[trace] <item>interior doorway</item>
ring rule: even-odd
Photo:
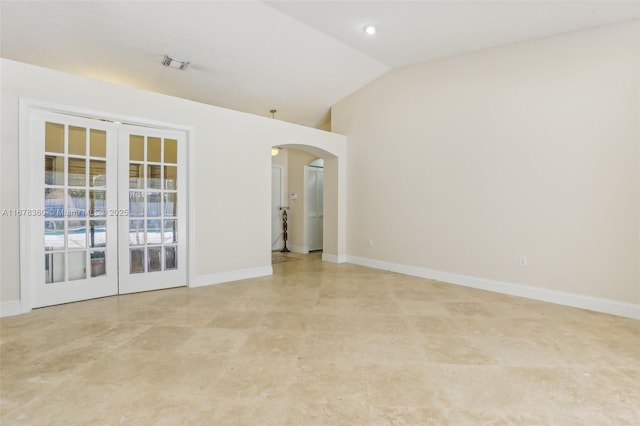
[[[279,153],[271,156],[271,165],[278,164],[284,166],[285,176],[285,202],[288,209],[288,235],[287,246],[292,252],[304,254],[310,251],[309,240],[305,227],[305,222],[309,222],[306,213],[307,191],[305,184],[307,179],[305,166],[322,166],[322,179],[321,190],[317,188],[313,191],[316,195],[314,211],[315,220],[322,223],[322,229],[317,231],[321,238],[320,247],[316,244],[314,248],[322,248],[322,260],[334,263],[342,263],[346,261],[345,251],[346,247],[345,228],[345,187],[346,165],[342,159],[346,155],[341,148],[330,146],[328,150],[312,145],[280,143],[279,148]]]
[[[323,248],[324,196],[324,161],[321,159],[316,159],[304,168],[305,172],[305,221],[304,226],[306,238],[306,244],[309,252],[317,251],[321,251]]]
[[[284,177],[285,173],[284,166],[280,165],[272,164],[272,186],[271,209],[271,247],[272,251],[282,250],[283,244],[282,234],[283,236],[281,214],[282,216],[282,208],[286,207],[285,204],[285,186]]]
[[[304,254],[314,251],[322,251],[324,239],[324,200],[325,196],[324,175],[324,159],[312,153],[296,149],[280,149],[278,155],[272,157],[272,200],[271,207],[272,231],[272,251],[277,251],[286,247],[291,251]],[[287,215],[287,239],[285,243],[283,217],[285,211]]]

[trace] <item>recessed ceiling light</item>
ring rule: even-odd
[[[369,35],[373,35],[377,32],[377,28],[375,25],[371,24],[368,24],[363,27],[363,31],[367,34]]]
[[[165,55],[162,64],[168,67],[174,68],[180,70],[184,70],[189,66],[190,62]]]

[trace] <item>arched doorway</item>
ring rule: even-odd
[[[316,221],[321,221],[321,247],[323,260],[341,264],[344,260],[345,247],[344,234],[344,201],[345,193],[344,174],[340,174],[342,164],[337,155],[313,146],[296,144],[278,145],[281,149],[277,156],[272,156],[272,167],[283,166],[287,177],[285,197],[283,204],[287,212],[287,227],[288,235],[287,246],[292,252],[305,253],[319,249],[309,245],[313,242],[308,230],[311,216],[316,216]],[[307,174],[311,162],[315,165],[322,164],[322,173],[321,198],[310,206],[308,190],[305,186],[308,182]],[[318,206],[322,213],[318,218]],[[276,210],[272,204],[272,213]],[[280,220],[282,212],[278,212]]]

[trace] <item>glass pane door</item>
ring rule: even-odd
[[[32,110],[29,115],[31,145],[28,150],[31,163],[28,180],[29,196],[25,198],[22,222],[27,224],[23,248],[28,267],[27,277],[33,308],[118,294],[186,285],[186,136],[184,132],[167,131],[117,124],[101,120]]]
[[[116,141],[113,125],[101,121],[49,113],[37,113],[32,117],[31,128],[34,136],[35,153],[41,165],[34,174],[33,188],[39,187],[39,198],[34,194],[32,205],[42,207],[33,209],[29,219],[34,240],[34,250],[41,252],[39,272],[34,274],[36,287],[34,306],[43,306],[117,294],[116,252],[117,221],[108,214],[117,204]]]
[[[186,139],[184,133],[165,131],[129,126],[124,126],[120,133],[120,164],[126,164],[128,174],[121,177],[119,184],[120,206],[128,206],[128,218],[120,218],[120,292],[125,293],[186,285],[185,239],[186,231],[185,226],[186,222],[185,183]]]

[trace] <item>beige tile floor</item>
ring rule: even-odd
[[[317,253],[299,261],[274,264],[274,276],[194,289],[183,288],[113,297],[35,310],[27,315],[0,319],[1,425],[354,425],[640,425],[640,321],[522,299],[355,266],[322,263]]]

